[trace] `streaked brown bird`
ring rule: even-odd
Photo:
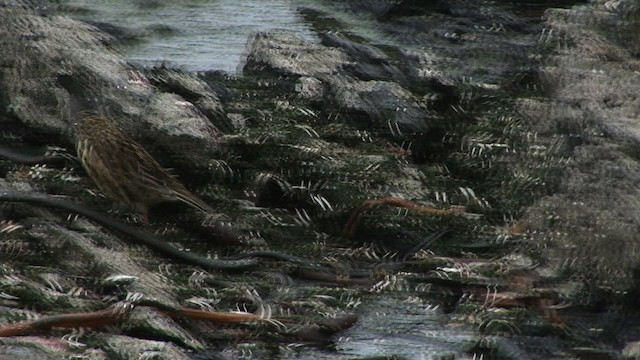
[[[213,213],[213,209],[189,191],[172,175],[164,168],[140,145],[127,136],[111,122],[103,117],[94,113],[84,111],[78,114],[78,120],[75,125],[76,131],[76,150],[84,168],[100,190],[113,200],[125,204],[143,216],[144,222],[148,224],[148,212],[150,207],[163,202],[180,201],[206,213]]]

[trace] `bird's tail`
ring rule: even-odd
[[[214,209],[193,194],[185,190],[186,192],[172,190],[173,194],[175,195],[176,199],[196,209],[208,214],[213,214],[215,213]]]

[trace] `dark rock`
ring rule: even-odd
[[[115,25],[110,23],[97,21],[85,21],[89,24],[96,27],[101,30],[110,35],[115,39],[112,43],[108,43],[105,45],[114,46],[120,43],[129,43],[141,40],[140,39],[140,35],[135,33],[135,31],[122,26]]]
[[[344,66],[344,70],[345,74],[350,74],[362,80],[383,80],[396,81],[402,83],[406,82],[404,74],[397,68],[391,64],[391,59],[382,51],[374,46],[361,44],[350,40],[345,37],[335,33],[324,32],[320,34],[321,43],[326,46],[339,48],[345,51],[354,61]]]

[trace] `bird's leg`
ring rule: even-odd
[[[142,218],[142,223],[144,226],[148,226],[149,225],[149,221],[148,210],[145,210],[140,214]]]

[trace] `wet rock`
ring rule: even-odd
[[[407,76],[420,84],[426,85],[435,92],[441,92],[447,94],[451,94],[455,93],[454,87],[457,83],[455,79],[443,71],[445,60],[431,52],[427,50],[419,49],[401,49],[408,73]]]
[[[320,34],[322,44],[326,46],[340,48],[350,56],[356,60],[382,64],[389,64],[390,58],[385,53],[373,46],[356,43],[337,33],[324,32]]]
[[[317,323],[303,326],[295,331],[293,335],[301,340],[321,343],[326,343],[332,340],[332,338],[337,333],[345,330],[354,325],[357,320],[357,316],[352,314],[341,314],[331,318],[326,318],[318,321]]]
[[[96,27],[113,37],[115,41],[111,45],[117,45],[117,43],[127,43],[139,41],[141,37],[132,30],[122,26],[115,25],[110,23],[97,21],[87,21],[87,23]]]
[[[547,259],[559,270],[588,274],[589,284],[606,284],[622,290],[632,283],[632,269],[637,266],[638,238],[636,229],[640,211],[640,186],[637,180],[640,175],[640,164],[637,153],[640,131],[637,125],[640,103],[637,96],[640,88],[636,80],[640,63],[623,48],[616,44],[617,37],[596,30],[602,25],[613,23],[619,15],[606,9],[605,2],[600,2],[591,7],[549,10],[547,23],[554,30],[540,41],[548,42],[560,40],[570,42],[563,52],[551,57],[547,66],[541,71],[545,86],[554,100],[545,106],[529,102],[521,104],[522,112],[529,117],[536,130],[546,133],[558,133],[567,135],[567,141],[558,141],[554,146],[570,149],[573,155],[566,165],[560,193],[542,199],[528,209],[526,217],[531,231],[539,234],[549,245]],[[611,99],[616,99],[613,107]]]
[[[150,340],[145,340],[123,336],[110,335],[103,337],[107,344],[106,347],[110,354],[114,354],[119,357],[127,359],[144,358],[168,360],[186,360],[191,359],[189,353],[169,342],[156,341]]]
[[[47,344],[44,340],[39,344],[37,340],[23,339],[4,339],[0,340],[0,358],[6,359],[25,360],[61,360],[67,358],[67,354],[61,351],[62,347],[61,344],[57,344],[60,349],[55,350],[56,344]],[[105,357],[96,356],[96,359],[100,359]]]
[[[639,341],[635,341],[633,342],[628,342],[622,352],[622,355],[625,359],[634,360],[640,359],[640,343]]]
[[[306,99],[314,101],[319,101],[323,98],[325,91],[323,84],[320,80],[312,77],[301,77],[296,81],[295,90],[300,96]]]
[[[132,334],[137,334],[142,337],[145,334],[152,335],[152,338],[167,341],[166,348],[174,348],[173,352],[179,350],[174,344],[178,345],[184,348],[195,350],[200,350],[204,349],[204,345],[192,334],[183,328],[174,320],[164,315],[157,310],[145,307],[137,307],[132,313],[127,322],[127,331]],[[138,346],[141,344],[132,337],[131,342],[132,345]]]
[[[85,107],[90,107],[108,116],[136,139],[142,139],[164,152],[174,154],[193,167],[206,167],[201,160],[215,145],[220,132],[203,113],[217,119],[224,119],[216,95],[210,90],[190,76],[173,76],[172,82],[201,95],[196,99],[186,99],[178,95],[165,93],[152,86],[147,78],[124,61],[115,46],[115,39],[89,24],[63,17],[41,17],[21,7],[2,7],[0,11],[0,17],[8,19],[0,25],[5,38],[0,44],[1,51],[7,55],[0,77],[1,86],[5,89],[1,100],[6,110],[4,119],[19,119],[24,125],[43,133],[55,134],[69,142],[73,142],[73,135],[68,126],[73,120],[72,97],[79,98]],[[69,94],[69,89],[64,87],[64,82],[73,84],[76,94]],[[186,141],[164,141],[160,138],[163,133],[166,138],[180,138]],[[193,100],[202,111],[198,111],[189,100]]]
[[[246,62],[242,69],[243,73],[248,74],[269,70],[277,74],[287,75],[310,76],[317,77],[321,75],[335,73],[350,61],[347,55],[338,49],[312,44],[301,39],[291,32],[276,30],[262,32],[258,32],[247,44],[246,48],[248,52]]]
[[[344,74],[349,74],[363,80],[382,80],[406,82],[404,74],[391,63],[391,59],[382,51],[374,46],[361,44],[350,40],[340,34],[324,32],[320,34],[322,44],[326,46],[340,48],[352,58],[353,62],[345,65],[344,70]]]
[[[366,0],[362,1],[355,1],[343,4],[360,13],[369,13],[377,17],[383,17],[388,13],[399,7],[402,2],[385,0]],[[421,6],[416,7],[420,8]]]
[[[572,349],[578,358],[582,360],[614,360],[619,358],[617,353],[614,352],[596,348],[584,347],[577,347]]]
[[[186,73],[173,69],[165,67],[157,67],[149,70],[149,78],[154,85],[165,92],[172,93],[191,103],[203,114],[209,119],[216,129],[225,129],[229,131],[233,129],[224,112],[220,99],[212,88],[204,81],[193,74]]]
[[[395,82],[383,81],[384,78],[397,78],[402,77],[388,74],[370,74],[367,80],[359,80],[348,75],[349,64],[376,63],[387,69],[391,68],[384,53],[370,46],[360,45],[334,35],[326,34],[325,38],[328,43],[346,48],[346,52],[335,48],[307,44],[290,33],[274,31],[258,33],[248,47],[248,59],[252,60],[245,65],[245,72],[249,73],[260,65],[260,70],[316,78],[326,86],[327,92],[326,97],[340,109],[346,110],[353,117],[360,119],[365,128],[386,129],[393,134],[399,132],[422,132],[428,129],[428,119],[425,119],[420,100],[408,90]],[[293,61],[291,53],[300,53]]]
[[[398,135],[404,132],[423,132],[427,130],[429,122],[421,108],[420,101],[411,92],[394,82],[374,81],[361,81],[335,76],[337,77],[327,77],[326,81],[330,88],[332,98],[339,108],[343,109],[359,120],[365,124],[364,128],[374,128],[394,135]]]

